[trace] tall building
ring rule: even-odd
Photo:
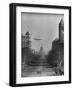
[[[64,40],[64,22],[62,18],[59,24],[59,39],[62,43]]]
[[[62,18],[59,24],[59,38],[54,40],[52,43],[52,50],[54,53],[53,52],[54,59],[57,64],[60,64],[60,62],[64,63],[64,22]]]

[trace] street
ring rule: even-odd
[[[54,69],[43,66],[26,66],[22,73],[22,77],[34,77],[47,76],[55,76],[57,74],[52,70]]]

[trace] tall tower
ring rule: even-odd
[[[22,47],[24,48],[28,47],[26,48],[29,48],[31,47],[30,34],[29,32],[28,32],[26,32],[25,36],[22,36]]]
[[[59,24],[59,39],[62,43],[64,40],[64,22],[62,18]]]

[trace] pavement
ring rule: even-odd
[[[54,69],[44,66],[28,66],[24,67],[24,68],[22,72],[22,77],[34,77],[47,76],[55,76],[56,75],[55,71],[52,70]]]

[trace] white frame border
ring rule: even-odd
[[[65,9],[59,9],[55,8],[57,9],[49,8],[40,8],[36,7],[38,8],[32,7],[21,7],[17,6],[16,9],[16,82],[17,84],[21,84],[24,83],[22,84],[28,83],[26,84],[31,83],[46,82],[56,82],[65,81],[69,81],[69,10]],[[64,14],[64,76],[50,76],[52,77],[48,76],[44,77],[45,76],[41,77],[35,77],[21,78],[21,12],[26,12],[41,13],[45,13],[60,14]]]

